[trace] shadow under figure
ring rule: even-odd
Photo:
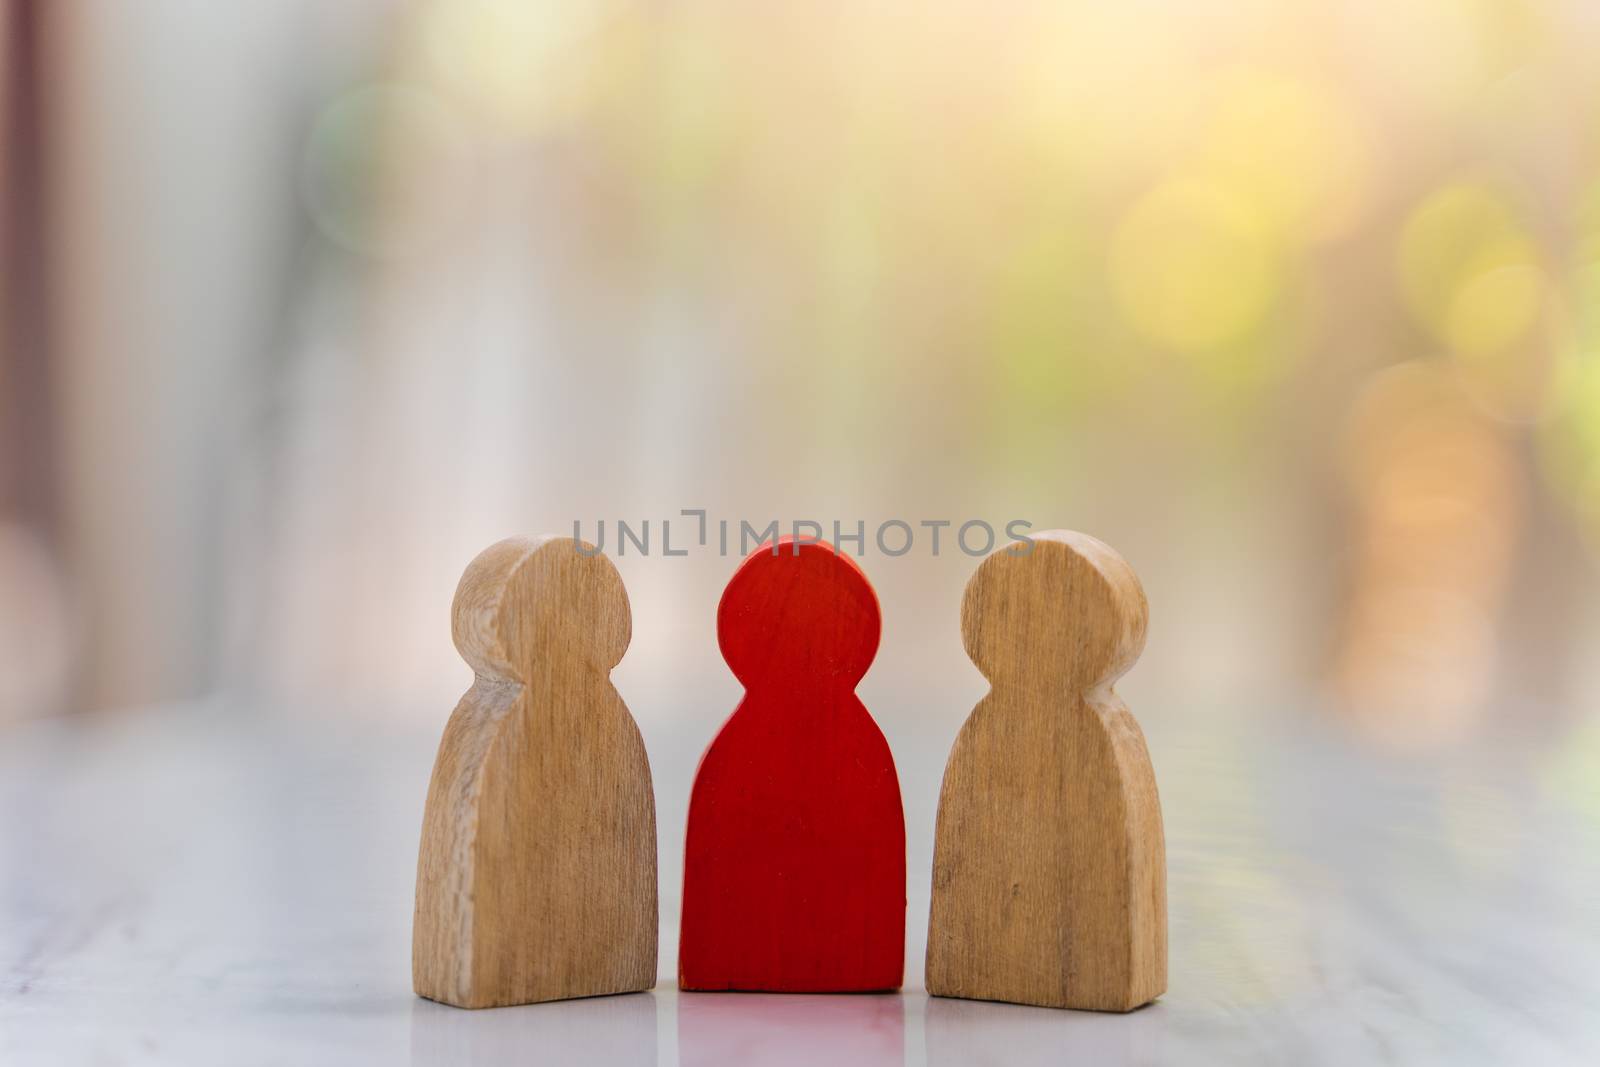
[[[655,984],[658,934],[655,811],[649,766],[638,727],[608,677],[630,643],[631,621],[626,592],[611,560],[570,538],[508,539],[480,553],[463,574],[453,605],[453,636],[477,679],[449,717],[427,797],[419,864],[413,951],[414,989],[426,998],[470,1009],[649,989]]]
[[[1134,664],[1145,643],[1146,599],[1135,573],[1115,551],[1092,537],[1066,530],[1035,534],[1031,551],[998,550],[982,563],[966,587],[961,614],[964,648],[992,686],[962,727],[947,764],[938,811],[926,973],[929,994],[1069,1008],[1128,1012],[1166,991],[1167,957],[1164,841],[1155,780],[1143,734],[1111,685]]]

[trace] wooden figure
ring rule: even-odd
[[[875,593],[858,565],[826,543],[785,540],[759,548],[738,568],[720,601],[717,632],[723,656],[747,692],[703,756],[695,777],[688,815],[679,977],[681,989],[816,992],[892,991],[903,982],[905,922],[905,830],[897,775],[887,741],[853,690],[877,652],[881,619]]]
[[[638,727],[608,678],[630,641],[631,625],[627,594],[611,561],[568,537],[502,540],[475,558],[462,577],[453,605],[453,641],[477,676],[446,725],[427,798],[419,862],[413,950],[414,988],[423,997],[470,1009],[648,989],[655,984],[658,936],[655,809],[649,767]]]
[[[1034,535],[1032,551],[998,550],[983,562],[967,585],[960,614],[965,650],[992,685],[961,729],[946,767],[938,810],[926,974],[929,994],[1081,1009],[1128,1012],[1165,992],[1167,967],[1164,841],[1155,780],[1142,732],[1111,686],[1136,660],[1144,645],[1148,609],[1141,585],[1129,565],[1110,547],[1079,532],[1053,531]]]

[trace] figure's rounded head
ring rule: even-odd
[[[727,586],[719,604],[717,626],[719,646],[728,665],[748,690],[766,679],[831,680],[852,686],[863,676],[874,658],[880,638],[881,617],[877,598],[867,578],[855,562],[826,542],[797,541],[787,538],[758,548],[742,563]]]
[[[1016,553],[1017,545],[996,551],[984,560],[967,584],[961,611],[963,641],[969,656],[991,682],[1073,688],[1082,691],[1110,685],[1131,667],[1144,647],[1148,610],[1143,588],[1130,566],[1113,549],[1091,536],[1070,531],[1033,533],[1031,551]]]
[[[458,586],[453,605],[453,637],[459,652],[479,675],[509,680],[526,680],[531,665],[541,656],[558,652],[579,657],[605,672],[619,663],[631,638],[631,615],[625,588],[612,562],[591,545],[570,538],[547,536],[538,538],[510,538],[487,548],[468,565]]]

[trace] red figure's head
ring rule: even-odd
[[[791,537],[761,546],[742,563],[724,591],[718,610],[718,642],[726,662],[748,691],[769,682],[787,685],[842,683],[852,688],[872,663],[880,640],[881,618],[878,602],[870,583],[855,562],[826,542],[797,542]]]

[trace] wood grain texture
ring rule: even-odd
[[[477,677],[448,720],[426,802],[419,864],[413,947],[414,989],[426,998],[470,1009],[648,989],[655,984],[658,942],[656,824],[650,770],[638,727],[608,677],[629,644],[632,623],[625,589],[611,561],[569,538],[509,539],[487,549],[467,567],[453,606],[453,641]]]
[[[718,607],[718,640],[725,658],[747,693],[704,754],[696,774],[688,815],[679,977],[681,989],[805,992],[856,992],[899,988],[903,978],[905,925],[905,828],[898,780],[888,743],[853,690],[876,654],[881,626],[877,599],[861,569],[827,544],[785,541],[756,550],[735,573]]]
[[[945,769],[937,821],[925,986],[930,994],[1070,1008],[1127,1012],[1165,992],[1167,961],[1164,837],[1154,774],[1140,728],[1111,686],[1137,659],[1146,638],[1147,604],[1138,579],[1124,560],[1105,544],[1078,532],[1052,531],[1034,535],[1034,549],[1021,555],[1004,548],[985,559],[967,585],[961,615],[964,647],[992,686],[961,729]]]

